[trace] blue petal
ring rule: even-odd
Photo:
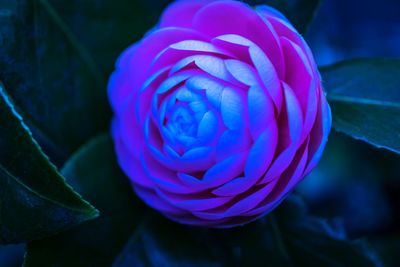
[[[215,137],[215,135],[218,131],[218,120],[214,113],[210,111],[209,111],[204,114],[204,115],[199,124],[198,129],[197,135],[199,140],[204,143],[209,142]]]
[[[231,55],[228,51],[222,50],[219,48],[207,42],[192,40],[186,40],[170,45],[171,48],[178,50],[189,51],[206,52],[219,54],[226,55]]]
[[[243,171],[246,157],[247,153],[240,153],[227,158],[224,160],[218,163],[208,170],[204,175],[203,181],[207,186],[207,188],[218,186],[227,182],[240,175]]]
[[[274,188],[275,186],[274,182],[266,185],[257,191],[253,193],[247,197],[242,199],[229,208],[225,213],[225,216],[236,216],[248,211],[254,208],[268,196]]]
[[[224,60],[221,59],[213,56],[201,55],[202,56],[197,56],[195,63],[200,69],[209,74],[222,80],[227,81],[232,81],[232,78],[227,69],[224,63]]]
[[[257,75],[255,71],[252,66],[248,65],[248,64],[238,60],[231,59],[229,60],[225,60],[225,64],[227,68],[227,69],[232,75],[235,79],[244,84],[250,86],[256,85],[258,84],[258,80]]]
[[[195,113],[195,117],[197,122],[200,122],[204,115],[208,110],[206,104],[202,101],[196,101],[189,103],[189,106],[191,110]]]
[[[217,40],[222,41],[230,43],[248,47],[254,44],[254,43],[247,39],[239,35],[233,34],[225,34],[227,35],[222,35],[215,38],[212,40],[219,41]]]
[[[241,152],[248,150],[250,145],[250,141],[251,141],[246,131],[236,130],[228,130],[223,133],[219,139],[217,146],[217,160],[221,160],[227,157],[236,153]]]
[[[295,94],[292,90],[287,84],[283,83],[284,93],[288,118],[290,137],[292,141],[292,142],[296,142],[301,138],[301,134],[303,125],[303,117],[301,107],[299,102]]]
[[[265,130],[272,121],[274,121],[275,116],[274,113],[274,107],[272,101],[265,91],[264,92],[260,86],[254,86],[249,89],[248,94],[248,105],[250,129],[253,139],[257,139],[260,133]]]
[[[268,168],[272,161],[274,156],[278,140],[278,131],[276,123],[272,123],[259,137],[254,143],[251,149],[248,157],[246,162],[245,171],[245,176],[255,181],[261,178]]]
[[[201,99],[201,97],[197,94],[196,94],[188,89],[189,88],[183,87],[177,91],[176,98],[181,101],[186,102],[190,102]]]
[[[230,88],[225,88],[222,93],[221,106],[221,113],[224,124],[230,129],[244,129],[244,109],[245,111],[244,105],[247,105],[247,103],[243,101],[243,99],[238,92]]]
[[[219,109],[221,104],[222,92],[224,88],[224,86],[213,80],[209,78],[200,76],[189,78],[186,84],[187,87],[193,90],[205,90],[207,98],[211,105],[216,108]]]
[[[156,92],[158,94],[162,94],[173,88],[184,81],[191,77],[191,73],[181,73],[170,77],[163,82],[159,87]]]

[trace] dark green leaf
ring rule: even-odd
[[[223,259],[224,254],[222,244],[217,244],[219,241],[211,236],[207,229],[196,228],[180,225],[170,221],[158,215],[153,215],[138,229],[114,263],[113,267],[136,266],[225,266],[223,260],[229,260],[229,258]],[[211,244],[211,240],[216,241]]]
[[[374,253],[366,248],[365,244],[360,241],[349,241],[341,228],[324,220],[313,217],[308,214],[303,202],[297,197],[290,197],[273,213],[248,225],[229,229],[207,229],[189,227],[170,222],[158,216],[152,217],[137,230],[123,251],[114,263],[114,267],[133,266],[269,266],[273,267],[288,266],[361,266],[365,267],[381,266]]]
[[[386,267],[397,267],[399,262],[400,240],[400,236],[397,232],[397,234],[391,234],[383,236],[382,235],[374,238],[375,239],[371,241],[375,246],[380,256],[384,262]]]
[[[89,0],[85,1],[75,0],[68,1],[68,5],[64,0],[0,0],[0,78],[10,91],[16,105],[21,111],[39,142],[46,145],[45,149],[62,162],[74,151],[91,137],[108,128],[111,115],[107,102],[106,81],[113,68],[118,55],[128,46],[141,38],[141,36],[155,24],[162,5],[145,1],[135,1],[125,0],[105,1]]]
[[[305,34],[309,26],[312,21],[321,1],[319,0],[244,0],[252,5],[258,5],[262,4],[269,5],[275,8],[284,14],[295,27],[301,34]]]
[[[331,66],[321,68],[321,72],[333,116],[333,125],[336,130],[343,132],[353,137],[367,142],[376,146],[388,149],[400,154],[400,60],[394,59],[366,59],[364,60],[355,60],[337,63]]]
[[[86,198],[96,205],[99,209],[101,214],[99,218],[83,224],[53,237],[29,243],[25,263],[26,267],[38,266],[42,267],[51,266],[68,266],[81,267],[94,266],[98,267],[109,266],[130,236],[137,224],[143,217],[145,213],[142,204],[135,197],[129,181],[121,172],[115,159],[113,145],[108,135],[101,135],[82,147],[66,164],[62,172],[70,183]]]
[[[97,210],[84,200],[67,185],[62,177],[41,150],[30,134],[29,130],[13,107],[12,103],[5,93],[4,89],[0,83],[0,243],[15,243],[33,240],[62,231],[72,226],[93,218],[98,215]]]
[[[1,246],[0,244],[0,264],[1,266],[10,267],[21,267],[23,263],[23,259],[25,251],[25,244],[19,244],[15,245],[9,245]]]
[[[375,253],[368,245],[366,241],[360,240],[352,241],[347,238],[344,228],[340,221],[336,220],[330,221],[307,214],[305,207],[300,198],[293,196],[288,198],[276,212],[277,224],[279,224],[280,232],[284,245],[287,250],[292,262],[297,266],[305,266],[309,267],[316,266],[324,266],[328,267],[332,266],[383,266]]]

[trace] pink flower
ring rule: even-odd
[[[130,47],[121,55],[109,83],[109,98],[115,113],[112,132],[120,165],[132,182],[134,190],[143,201],[166,216],[181,223],[214,227],[230,227],[251,221],[269,212],[315,167],[321,156],[331,127],[331,114],[321,86],[320,76],[309,48],[303,39],[283,15],[268,6],[258,6],[254,9],[243,3],[234,1],[178,1],[169,6],[163,14],[158,25],[141,40]]]

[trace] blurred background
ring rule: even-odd
[[[400,156],[384,150],[374,148],[362,142],[357,141],[337,132],[333,131],[319,166],[299,185],[297,190],[302,194],[310,206],[313,213],[327,217],[337,217],[342,219],[350,237],[355,238],[363,237],[368,239],[376,248],[383,259],[389,266],[399,266],[396,253],[400,252]],[[319,65],[331,64],[339,60],[362,57],[395,57],[400,58],[400,0],[392,0],[323,0],[315,19],[305,37],[309,44]],[[135,42],[148,27],[156,22],[160,12],[170,1],[164,0],[131,0],[148,11],[145,21],[138,21],[138,25],[132,25],[133,32],[129,42]],[[0,246],[0,267],[21,266],[24,250],[24,245]],[[80,6],[70,6],[66,9],[76,8],[78,16]],[[78,38],[88,38],[82,33],[76,33]],[[87,5],[86,0],[82,0],[81,5]],[[64,10],[58,10],[62,18]],[[94,5],[92,10],[99,10]],[[112,0],[98,0],[99,2]],[[101,17],[100,13],[96,15]]]
[[[387,266],[400,266],[397,254],[400,250],[400,156],[394,153],[372,147],[361,141],[357,141],[342,134],[332,131],[323,157],[317,168],[299,185],[298,190],[303,194],[314,213],[329,217],[341,217],[350,237],[357,238],[366,237],[376,249]],[[306,36],[308,42],[319,65],[331,64],[339,60],[364,57],[393,57],[400,58],[400,0],[383,0],[378,2],[370,0],[324,0]]]

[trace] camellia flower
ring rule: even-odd
[[[214,227],[228,227],[243,224],[266,214],[279,204],[298,182],[314,168],[321,157],[331,126],[330,110],[322,89],[319,73],[309,48],[303,39],[286,18],[277,11],[267,6],[251,7],[243,3],[234,1],[186,1],[173,2],[164,12],[158,25],[141,40],[130,47],[121,55],[109,83],[109,98],[115,113],[112,131],[119,163],[132,182],[134,190],[143,201],[166,216],[181,223]]]

